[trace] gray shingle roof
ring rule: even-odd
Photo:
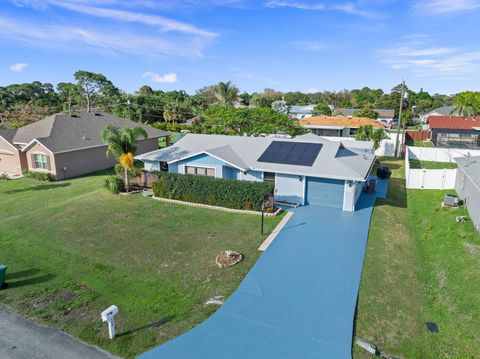
[[[141,127],[145,129],[149,138],[153,138],[164,137],[170,133],[156,129],[151,127],[104,113],[88,113],[83,111],[71,116],[68,114],[55,114],[35,123],[19,128],[11,138],[11,142],[25,144],[29,143],[35,139],[45,146],[54,153],[70,151],[104,145],[101,137],[100,132],[106,125],[111,124],[120,127]]]
[[[462,157],[454,158],[457,164],[464,172],[469,178],[476,187],[480,192],[480,156],[465,156],[467,157]]]
[[[293,139],[216,135],[188,134],[173,146],[163,149],[136,156],[137,159],[154,161],[175,162],[181,159],[187,158],[204,153],[211,154],[233,164],[238,167],[253,170],[319,177],[338,179],[357,180],[362,181],[366,178],[375,159],[371,151],[371,144],[368,150],[362,143],[357,145],[357,141],[334,142],[317,136],[300,136]],[[321,143],[323,147],[312,166],[302,166],[259,162],[258,159],[271,143],[273,141],[288,141],[314,143]]]
[[[13,145],[13,141],[12,141],[17,131],[17,129],[0,129],[0,136]]]
[[[443,106],[430,111],[425,115],[437,114],[445,116],[450,116],[450,115],[454,116],[458,116],[459,115],[459,111],[457,110],[455,110],[455,106],[451,105],[452,106]]]

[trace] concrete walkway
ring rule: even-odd
[[[5,359],[84,359],[111,359],[118,358],[111,355],[106,352],[77,340],[58,330],[47,327],[37,325],[24,319],[16,314],[4,308],[0,307],[0,358]]]
[[[251,270],[239,287],[219,310],[210,318],[192,330],[140,356],[141,359],[174,358],[178,359],[215,358],[237,359],[254,358],[312,358],[351,358],[354,316],[371,215],[376,195],[361,194],[356,212],[344,212],[339,209],[316,206],[306,206],[295,209],[293,216]]]

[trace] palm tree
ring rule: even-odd
[[[141,139],[147,139],[149,134],[141,127],[132,127],[134,128],[124,127],[120,128],[110,124],[101,129],[101,134],[103,142],[108,145],[106,155],[108,156],[113,155],[120,163],[124,169],[125,182],[125,186],[127,193],[129,190],[128,172],[133,168],[133,159],[137,149],[136,142]]]
[[[458,111],[458,114],[462,116],[475,116],[480,114],[480,92],[465,91],[460,93],[456,95],[452,102],[456,107],[452,110],[452,114],[453,113]]]
[[[239,90],[235,85],[229,81],[227,82],[220,82],[214,86],[214,93],[219,103],[225,106],[233,106],[234,103],[238,96]]]
[[[371,125],[366,125],[368,126],[360,126],[357,131],[355,135],[356,140],[367,141],[373,141],[373,144],[374,150],[377,150],[380,146],[381,141],[388,138],[383,129],[379,128],[378,129],[374,129]]]

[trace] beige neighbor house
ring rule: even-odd
[[[78,113],[68,114],[55,114],[35,123],[16,129],[0,130],[0,173],[6,173],[10,175],[21,175],[25,170],[51,173],[57,181],[112,167],[116,161],[113,157],[106,157],[106,147],[101,138],[100,132],[106,125],[110,124],[120,127],[143,127],[148,135],[148,139],[137,141],[137,154],[141,154],[158,149],[158,140],[164,138],[170,133],[104,113],[96,112],[88,113],[83,111]]]

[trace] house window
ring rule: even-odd
[[[264,182],[273,182],[274,184],[275,180],[275,173],[271,172],[264,172]]]
[[[46,155],[42,154],[35,154],[33,155],[34,159],[34,167],[38,169],[41,169],[48,170],[48,160]]]
[[[204,176],[215,177],[215,168],[198,167],[194,166],[185,166],[185,173],[187,174]]]

